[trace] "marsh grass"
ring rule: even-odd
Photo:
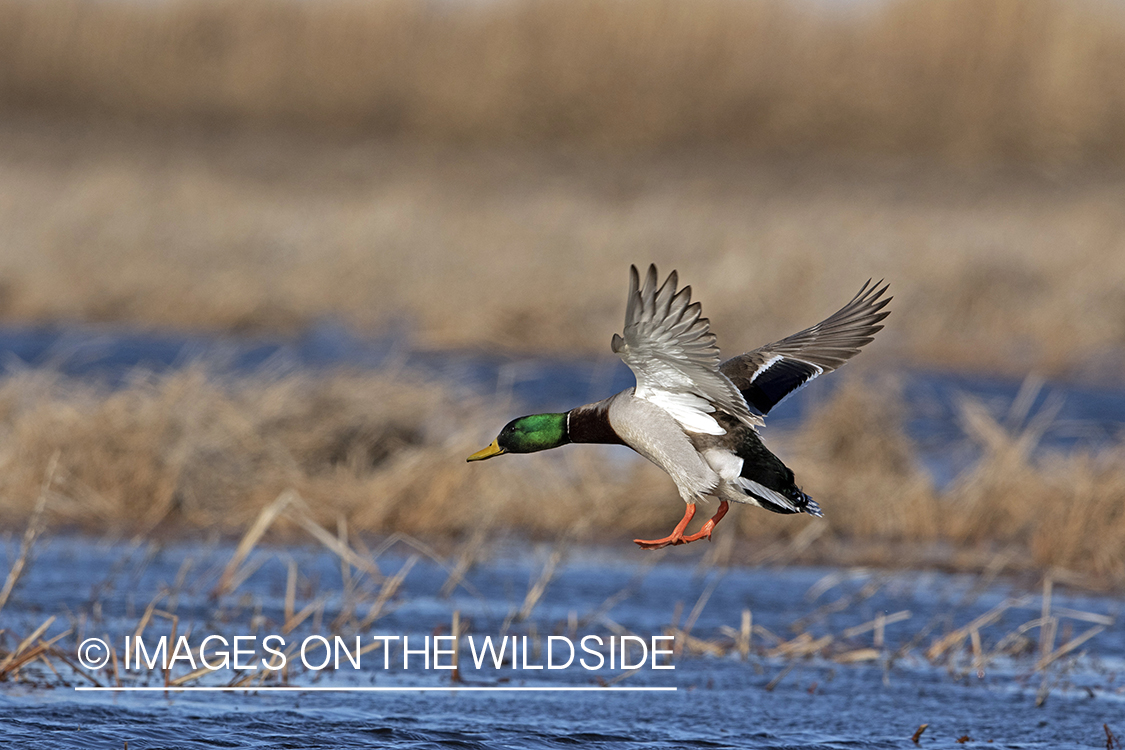
[[[1125,147],[1125,18],[1117,4],[1095,0],[897,0],[836,8],[830,2],[751,3],[734,0],[663,0],[647,3],[613,0],[459,3],[398,0],[310,3],[293,0],[170,0],[158,3],[5,0],[0,5],[0,108],[208,123],[283,123],[411,138],[460,142],[572,142],[648,148],[703,143],[731,144],[767,152],[864,151],[937,155],[957,159],[1033,159],[1048,162],[1123,160]]]
[[[288,490],[296,494],[311,517],[332,528],[342,513],[353,530],[448,535],[469,531],[482,523],[541,534],[558,532],[593,510],[591,521],[613,522],[625,507],[612,501],[625,488],[612,479],[609,465],[583,455],[573,463],[550,461],[493,472],[474,471],[463,460],[484,438],[482,431],[506,420],[495,410],[471,398],[459,399],[438,384],[413,379],[371,375],[293,375],[218,382],[199,368],[159,377],[140,374],[129,386],[113,391],[39,373],[20,374],[0,384],[8,497],[22,495],[23,482],[41,483],[45,462],[58,452],[54,481],[47,493],[46,514],[56,524],[145,534],[169,525],[238,533]],[[4,505],[5,523],[16,523],[33,509],[36,494]],[[294,531],[301,525],[287,514],[282,526]]]
[[[1125,247],[1120,208],[1125,202],[1125,184],[1120,175],[975,177],[896,164],[873,166],[751,159],[717,152],[635,158],[607,158],[516,150],[434,150],[367,142],[329,142],[282,135],[175,135],[147,129],[82,128],[29,120],[0,125],[0,322],[13,323],[107,322],[145,327],[294,332],[328,317],[372,338],[397,326],[413,345],[444,349],[479,346],[524,351],[609,355],[608,339],[622,324],[628,267],[654,262],[692,286],[726,353],[745,351],[815,323],[842,305],[870,277],[887,279],[894,298],[886,328],[859,362],[893,359],[923,366],[1120,379],[1125,361]]]
[[[829,521],[833,536],[872,543],[868,555],[885,542],[888,559],[908,560],[918,554],[907,549],[912,542],[949,544],[951,560],[979,568],[985,561],[971,551],[1002,553],[1009,567],[1072,568],[1118,580],[1125,578],[1125,557],[1120,552],[1125,535],[1125,462],[1120,441],[1095,449],[1061,453],[1037,451],[1039,438],[1051,414],[1014,426],[976,402],[964,399],[960,407],[965,438],[978,448],[978,458],[947,487],[937,488],[922,470],[902,426],[903,415],[886,387],[874,390],[853,385],[842,390],[792,438],[790,464],[797,467],[806,487],[832,499]]]
[[[680,517],[681,501],[667,477],[653,466],[591,445],[467,466],[463,458],[492,438],[507,418],[495,405],[401,374],[267,375],[224,381],[198,367],[161,376],[137,375],[129,386],[112,391],[32,371],[0,383],[0,519],[7,528],[20,529],[37,516],[53,526],[145,536],[210,532],[244,537],[250,547],[266,539],[312,538],[348,559],[360,559],[345,541],[354,534],[407,535],[448,546],[451,540],[468,539],[466,550],[477,550],[506,534],[630,545],[633,537],[665,532]],[[964,569],[1071,570],[1119,583],[1125,580],[1125,475],[1120,443],[1096,453],[1044,454],[980,405],[965,403],[967,438],[981,441],[979,457],[952,485],[938,489],[924,472],[902,427],[900,408],[885,388],[853,384],[842,389],[794,434],[765,435],[795,471],[803,488],[823,504],[826,520],[776,515],[751,508],[736,509],[709,550],[707,564],[829,561],[902,567],[937,565]],[[451,566],[450,579],[467,569],[476,551]],[[235,563],[221,588],[244,576]]]

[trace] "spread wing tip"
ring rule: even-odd
[[[720,368],[738,387],[747,403],[762,414],[766,414],[781,401],[823,373],[838,369],[874,339],[876,333],[885,327],[880,323],[891,314],[886,308],[893,297],[884,297],[890,286],[883,278],[874,283],[868,278],[857,294],[845,305],[827,318],[805,330],[724,362]]]

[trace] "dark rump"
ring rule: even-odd
[[[764,445],[756,432],[747,428],[743,432],[736,454],[743,459],[742,477],[757,483],[784,496],[792,502],[796,510],[782,506],[749,490],[746,492],[755,498],[764,509],[781,514],[789,514],[807,512],[817,516],[821,515],[819,506],[796,486],[793,472],[775,455]]]

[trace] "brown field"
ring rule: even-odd
[[[405,323],[421,346],[603,353],[622,322],[628,265],[654,262],[692,285],[726,352],[744,351],[814,323],[847,301],[868,277],[886,278],[895,297],[887,328],[862,361],[892,360],[934,367],[1121,379],[1125,347],[1125,175],[1087,173],[1055,178],[1032,174],[976,175],[896,163],[766,160],[721,152],[623,157],[510,149],[440,149],[362,141],[333,142],[293,135],[187,133],[18,120],[0,126],[0,322],[93,321],[182,328],[293,330],[320,318],[334,317],[369,335]]]
[[[1125,160],[1125,11],[1109,0],[888,0],[881,2],[745,2],[741,0],[562,0],[482,2],[243,0],[165,0],[151,3],[74,0],[0,1],[0,108],[223,124],[280,123],[426,140],[497,143],[558,141],[642,148],[726,143],[768,153],[854,151],[937,156],[959,160],[1034,160],[1049,164]]]
[[[464,456],[487,443],[510,414],[409,377],[362,375],[260,377],[223,384],[196,369],[158,377],[143,377],[114,393],[32,371],[0,383],[0,525],[19,530],[41,500],[48,525],[124,534],[243,533],[274,500],[292,489],[303,502],[304,515],[324,527],[376,534],[406,533],[434,540],[506,533],[609,543],[629,550],[636,535],[666,533],[682,513],[682,503],[668,477],[647,462],[615,460],[598,446],[574,446],[536,456],[503,458],[468,466]],[[918,466],[890,385],[861,386],[857,380],[818,410],[795,434],[764,433],[827,513],[824,521],[737,507],[719,529],[710,552],[731,561],[793,560],[902,566],[937,565],[967,569],[1045,570],[1054,567],[1125,583],[1125,454],[1120,444],[1096,455],[1084,453],[1031,458],[1040,425],[1012,435],[986,409],[968,402],[963,409],[966,437],[985,447],[981,459],[947,489],[939,492]],[[270,529],[283,540],[303,534],[299,519],[282,515]]]

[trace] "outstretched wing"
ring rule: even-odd
[[[881,299],[889,285],[871,284],[870,279],[849,303],[825,320],[798,333],[723,362],[719,369],[739,390],[750,407],[763,416],[785,398],[821,374],[837,369],[866,345],[883,326],[878,324],[890,314],[882,309],[894,298]]]
[[[655,265],[650,265],[642,288],[637,267],[631,266],[630,286],[623,335],[613,335],[612,348],[633,371],[637,380],[635,396],[654,402],[670,413],[686,430],[715,434],[726,432],[711,415],[720,409],[751,425],[761,424],[761,420],[751,413],[739,391],[719,370],[720,354],[714,334],[710,332],[708,319],[701,317],[701,304],[691,302],[690,286],[677,291],[677,274],[674,270],[660,287]]]

